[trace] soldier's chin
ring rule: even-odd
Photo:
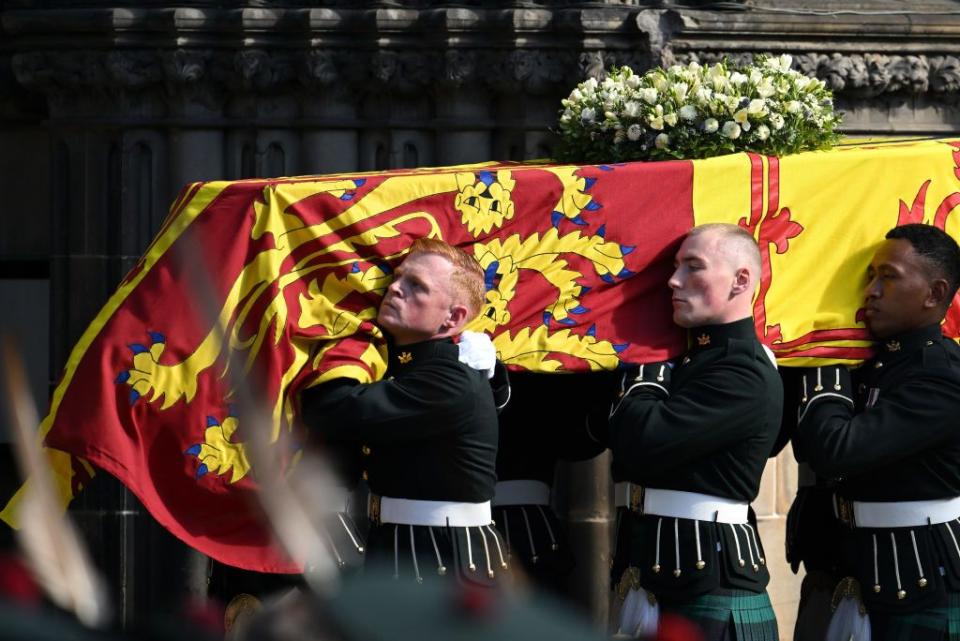
[[[682,328],[688,328],[695,327],[696,323],[692,321],[687,314],[681,312],[676,309],[673,314],[673,322],[678,326]]]

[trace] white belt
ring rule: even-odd
[[[960,497],[942,499],[890,502],[873,502],[847,501],[837,496],[834,506],[836,515],[843,521],[859,528],[879,528],[916,527],[947,522],[960,517]],[[852,524],[844,513],[844,505],[852,507]]]
[[[726,498],[691,492],[650,488],[643,488],[634,484],[628,484],[629,488],[626,505],[636,509],[643,514],[724,523],[739,524],[748,522],[748,503]]]
[[[492,502],[494,506],[534,505],[549,506],[550,502],[551,488],[547,483],[536,480],[510,480],[497,482],[495,488],[495,496]]]
[[[428,526],[474,527],[490,525],[492,520],[490,502],[473,503],[393,498],[370,494],[368,501],[368,515],[375,523],[389,523]]]

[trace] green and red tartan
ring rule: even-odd
[[[720,588],[711,592],[681,603],[661,603],[662,610],[684,617],[698,625],[704,634],[704,641],[779,641],[777,622],[767,592],[758,594],[750,591]]]
[[[960,594],[950,593],[948,597],[948,605],[944,607],[928,608],[915,613],[895,615],[871,612],[870,616],[872,641],[960,641]]]

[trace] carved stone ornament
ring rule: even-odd
[[[822,80],[837,94],[853,97],[872,97],[888,93],[911,94],[946,94],[956,92],[960,85],[960,59],[954,56],[907,55],[819,53],[793,54],[793,68]],[[709,53],[684,52],[669,56],[669,62],[684,63],[695,61],[705,64],[711,64],[724,58],[739,63],[749,63],[754,54],[713,52]]]

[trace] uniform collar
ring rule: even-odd
[[[941,325],[937,324],[923,327],[905,332],[884,340],[878,341],[877,346],[877,357],[883,357],[890,358],[908,354],[924,347],[932,345],[942,339]]]
[[[688,333],[690,348],[689,352],[696,352],[717,347],[724,347],[730,339],[757,340],[753,318],[748,317],[738,321],[717,325],[708,325],[689,329]]]
[[[458,347],[448,338],[444,338],[400,346],[395,345],[391,340],[389,344],[388,372],[393,374],[426,361],[438,358],[458,358]]]

